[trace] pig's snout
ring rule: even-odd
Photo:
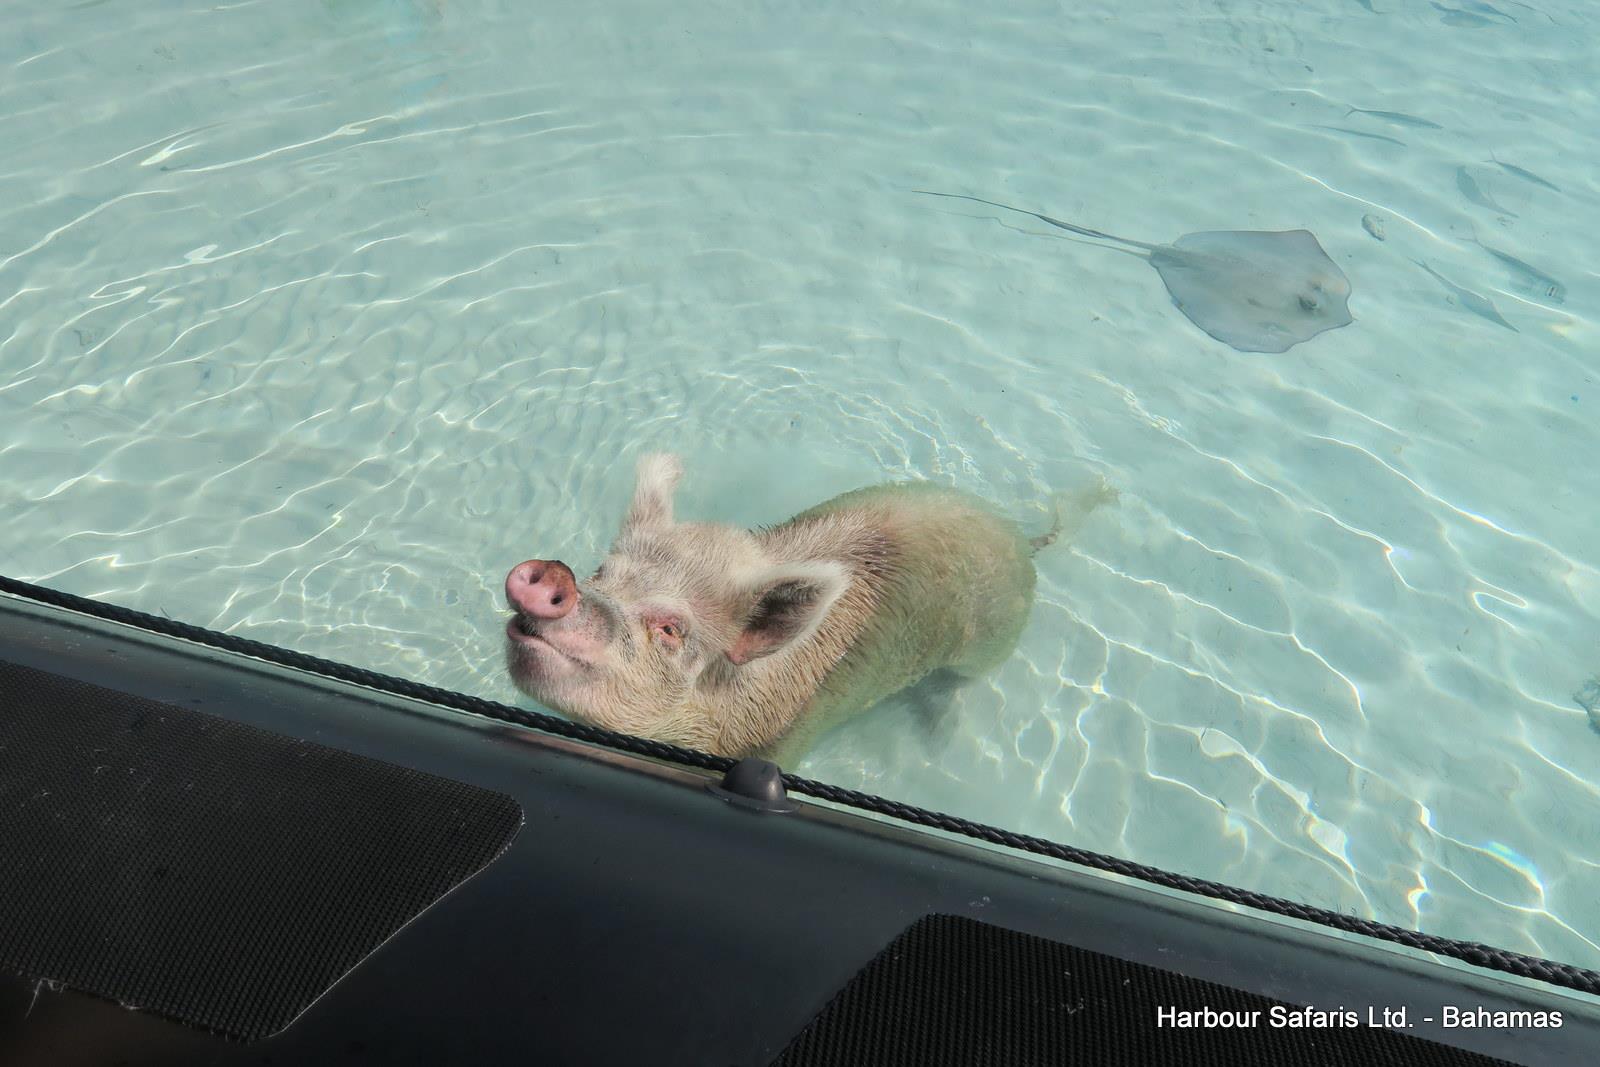
[[[554,560],[530,560],[518,564],[510,572],[506,581],[506,591],[508,602],[513,610],[536,619],[549,620],[561,619],[573,611],[580,598],[574,574],[566,564]]]

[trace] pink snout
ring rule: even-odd
[[[507,598],[512,610],[537,619],[554,620],[563,618],[574,610],[580,598],[574,574],[563,562],[551,560],[530,560],[518,564],[509,573],[506,582]]]

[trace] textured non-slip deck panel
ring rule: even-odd
[[[1280,1001],[956,916],[936,915],[917,921],[853,978],[775,1062],[774,1067],[1070,1067],[1077,1064],[1098,1067],[1257,1067],[1372,1067],[1486,1067],[1504,1062],[1380,1027],[1276,1029],[1269,1024],[1269,1010]],[[1159,1028],[1157,1010],[1163,1008],[1261,1013],[1259,1025],[1248,1028]]]
[[[0,969],[42,978],[235,1037],[258,1038],[282,1028],[399,928],[507,849],[522,822],[521,808],[509,796],[0,660]]]

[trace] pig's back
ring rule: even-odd
[[[1010,655],[1028,618],[1035,582],[1030,546],[1014,523],[994,513],[984,501],[968,493],[922,481],[870,487],[844,494],[800,514],[773,533],[792,535],[794,543],[851,563],[862,595],[847,597],[829,621],[846,629],[846,650],[826,679],[807,713],[781,749],[799,751],[819,731],[938,670],[947,668],[969,677],[995,668]]]

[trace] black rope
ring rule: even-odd
[[[662,760],[723,773],[737,761],[660,742],[614,732],[509,705],[391,676],[260,642],[43,587],[0,575],[0,592],[316,674],[589,743]]]
[[[1476,943],[1435,936],[1206,880],[1195,878],[975,822],[785,773],[784,784],[791,791],[915,824],[1205,897],[1235,904],[1456,959],[1486,969],[1600,996],[1600,972]],[[0,592],[386,692],[621,751],[720,773],[734,766],[735,760],[565,720],[554,716],[407,680],[0,576]]]

